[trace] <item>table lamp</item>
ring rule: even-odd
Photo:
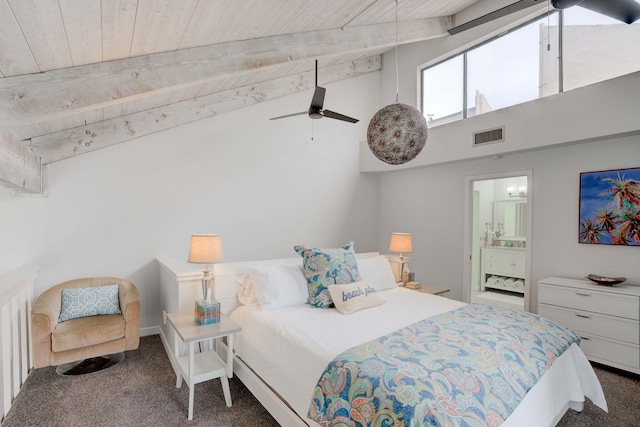
[[[191,238],[188,262],[193,263],[205,264],[202,281],[203,299],[210,301],[210,294],[208,291],[214,285],[213,264],[222,261],[222,255],[221,236],[213,234],[193,234]],[[209,264],[212,264],[212,271],[209,270]]]
[[[401,266],[400,275],[400,281],[404,283],[403,277],[404,259],[404,253],[412,253],[412,237],[410,233],[392,232],[389,248],[390,252],[400,253],[399,258]]]

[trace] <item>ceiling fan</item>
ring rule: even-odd
[[[359,120],[336,112],[324,109],[323,106],[326,89],[318,86],[318,62],[316,59],[315,64],[315,89],[311,103],[308,111],[290,114],[269,119],[274,120],[296,116],[307,114],[311,119],[320,119],[324,117],[340,120],[352,123],[357,123]]]
[[[556,9],[565,9],[574,6],[579,6],[610,17],[629,24],[633,23],[640,18],[640,4],[635,0],[521,0],[490,13],[455,27],[447,31],[452,35],[469,29],[524,9],[536,5],[542,4],[550,1],[552,6]]]

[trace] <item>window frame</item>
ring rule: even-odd
[[[462,116],[461,120],[468,118],[467,113],[468,102],[467,98],[468,84],[468,64],[467,55],[469,52],[516,31],[534,22],[544,18],[550,18],[554,14],[558,13],[558,27],[559,27],[557,43],[558,43],[558,59],[559,63],[558,70],[558,93],[563,93],[563,71],[562,67],[563,61],[563,54],[562,37],[564,21],[563,18],[563,10],[554,10],[545,11],[526,21],[500,32],[496,35],[490,37],[485,40],[449,53],[446,57],[441,57],[431,62],[418,66],[418,72],[420,84],[418,98],[421,113],[424,117],[424,71],[439,65],[456,56],[461,55],[463,59],[463,89]],[[457,119],[452,122],[457,122]]]

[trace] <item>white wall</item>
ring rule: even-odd
[[[620,136],[640,133],[640,101],[640,71],[559,94],[554,95],[431,128],[424,149],[414,160],[399,166],[388,165],[379,161],[369,152],[363,151],[361,157],[361,170],[375,172],[397,170],[515,153],[525,151],[579,143],[590,140],[604,140],[612,136]],[[505,141],[476,147],[472,145],[472,132],[494,128],[505,125]]]
[[[29,262],[41,265],[35,295],[59,282],[77,277],[111,275],[131,280],[142,293],[142,328],[160,325],[158,269],[154,258],[162,253],[186,260],[191,233],[218,233],[222,235],[225,261],[233,261],[293,257],[296,243],[332,248],[354,239],[358,252],[377,251],[377,176],[359,173],[359,141],[365,139],[366,127],[379,102],[378,93],[370,88],[379,86],[379,72],[327,86],[326,104],[329,108],[362,119],[357,125],[326,119],[312,120],[304,116],[269,122],[268,117],[306,110],[310,101],[312,90],[197,122],[49,165],[49,197],[16,198],[10,190],[0,189],[0,272]]]
[[[44,233],[47,214],[42,208],[42,196],[14,196],[14,190],[0,186],[0,274],[34,261],[33,257]]]
[[[494,156],[606,138],[640,132],[640,101],[640,71],[586,87],[582,87],[562,93],[435,127],[430,128],[426,146],[414,160],[399,166],[388,165],[375,158],[364,143],[361,152],[361,170],[369,172],[383,172]],[[522,12],[544,11],[547,6],[539,5],[509,16],[507,21],[501,19],[452,36],[399,46],[398,65],[400,80],[399,101],[416,107],[420,89],[419,69],[426,64],[435,63],[451,56],[505,30],[500,24],[514,25],[532,17],[532,13],[522,16]],[[386,104],[394,102],[396,90],[395,52],[391,51],[384,55],[381,85],[381,101]],[[505,126],[505,141],[480,147],[472,147],[472,132],[498,127]],[[627,26],[622,27],[628,34],[627,45],[619,46],[619,50],[635,49],[636,26]],[[499,0],[487,1],[482,7],[498,6]],[[476,3],[468,12],[481,13],[475,9],[481,6]],[[512,80],[517,81],[518,76],[514,75]]]
[[[625,276],[630,284],[640,285],[640,270],[636,267],[640,254],[640,248],[578,244],[578,214],[579,176],[581,172],[633,167],[640,166],[640,137],[634,136],[511,155],[496,160],[484,159],[408,170],[380,175],[380,211],[379,246],[383,248],[391,232],[400,229],[413,233],[413,250],[410,269],[416,273],[416,280],[451,288],[451,298],[462,299],[462,284],[469,281],[463,277],[464,245],[464,199],[465,177],[493,173],[532,169],[533,177],[528,189],[528,202],[532,204],[532,228],[526,242],[531,247],[531,308],[535,310],[537,303],[537,281],[548,276],[583,277],[591,273],[609,276]]]
[[[462,299],[462,285],[470,280],[462,275],[465,260],[464,239],[465,177],[532,169],[532,182],[528,183],[528,201],[532,206],[532,226],[527,238],[531,253],[531,308],[535,311],[537,304],[537,280],[550,275],[582,277],[590,273],[627,277],[630,284],[640,285],[640,271],[635,266],[640,255],[640,248],[578,244],[578,182],[580,172],[640,166],[640,74],[636,73],[616,79],[430,129],[426,147],[416,159],[401,166],[386,165],[373,157],[364,143],[361,152],[361,170],[380,173],[380,204],[379,247],[385,247],[392,231],[401,230],[413,233],[414,250],[410,269],[416,273],[416,280],[451,288],[450,298]],[[475,29],[453,37],[402,46],[399,51],[400,101],[414,106],[418,85],[416,74],[419,65],[442,59],[448,52],[467,48],[473,37],[484,37]],[[507,141],[478,148],[471,147],[471,132],[496,126],[506,125]],[[392,102],[395,91],[395,73],[391,66],[382,71],[381,100],[385,103]],[[385,54],[385,64],[394,63],[395,55]],[[497,32],[494,25],[487,30]]]

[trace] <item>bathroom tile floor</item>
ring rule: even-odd
[[[475,302],[500,306],[513,308],[523,310],[524,308],[524,295],[506,291],[486,289],[485,291],[476,290],[472,291],[471,302]]]

